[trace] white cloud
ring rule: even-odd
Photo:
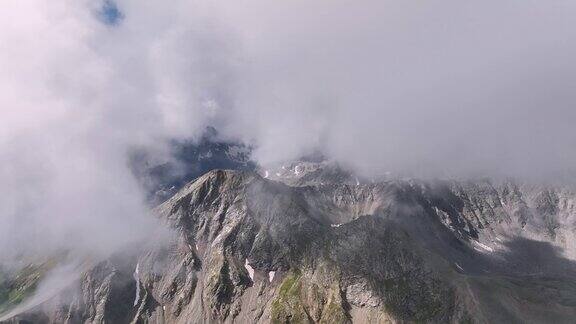
[[[126,151],[135,145],[156,145],[165,139],[197,136],[207,124],[216,126],[226,136],[256,144],[255,157],[264,163],[293,158],[318,147],[365,172],[386,170],[423,172],[545,174],[572,167],[576,161],[574,128],[576,71],[573,61],[576,35],[575,5],[567,2],[505,0],[467,2],[448,0],[423,3],[419,1],[292,1],[276,2],[257,0],[223,1],[146,1],[124,0],[117,3],[124,17],[116,26],[107,26],[95,18],[101,1],[6,0],[0,13],[0,180],[0,246],[36,245],[58,246],[72,242],[86,249],[107,251],[141,235],[149,218],[137,185],[126,167]]]

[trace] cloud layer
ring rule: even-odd
[[[238,16],[249,17],[250,21],[235,23],[240,27],[254,28],[258,32],[246,31],[245,50],[252,64],[242,76],[246,79],[240,92],[238,118],[232,122],[233,126],[243,125],[240,136],[250,132],[260,146],[256,156],[262,161],[289,158],[296,152],[317,145],[337,158],[366,171],[405,171],[426,174],[506,174],[523,176],[554,173],[574,166],[576,135],[572,125],[576,117],[575,103],[576,67],[574,63],[576,24],[571,18],[576,8],[570,2],[512,1],[503,2],[479,1],[437,1],[426,3],[415,1],[365,1],[360,4],[346,1],[291,2],[287,4],[254,5]]]
[[[127,168],[126,154],[135,144],[161,148],[165,139],[197,137],[207,126],[214,126],[226,137],[255,145],[254,157],[262,163],[273,163],[319,149],[367,174],[389,171],[437,175],[514,175],[543,177],[573,168],[576,162],[576,107],[576,36],[576,5],[567,1],[397,1],[300,0],[277,2],[259,0],[117,1],[120,18],[107,24],[102,9],[106,2],[78,1],[7,0],[0,15],[0,180],[0,247],[51,246],[74,246],[92,251],[108,251],[143,235],[150,226],[140,189]]]

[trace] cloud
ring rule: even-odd
[[[438,175],[486,174],[545,175],[572,168],[576,161],[574,121],[575,117],[575,4],[558,1],[467,1],[445,0],[430,2],[387,0],[358,2],[335,0],[269,2],[261,0],[217,1],[75,1],[7,0],[0,15],[0,180],[0,247],[50,247],[73,246],[92,251],[109,251],[143,235],[151,227],[140,189],[127,168],[127,151],[138,144],[161,148],[166,139],[196,137],[208,126],[215,126],[224,137],[249,142],[257,148],[253,156],[263,164],[284,160],[318,149],[366,174],[390,171]]]
[[[72,248],[92,253],[105,254],[144,236],[155,227],[137,183],[128,169],[127,152],[135,145],[161,146],[166,139],[193,137],[200,134],[214,114],[207,102],[218,85],[224,85],[226,68],[219,67],[217,60],[212,62],[212,53],[218,54],[222,41],[216,30],[213,38],[201,31],[204,24],[196,20],[186,21],[184,12],[174,8],[163,10],[161,4],[132,10],[134,4],[126,3],[126,18],[113,25],[103,23],[100,16],[103,3],[84,1],[62,1],[51,3],[43,1],[26,0],[5,2],[0,24],[0,76],[2,117],[0,121],[0,254],[17,254],[23,249],[32,249],[39,253],[61,248]]]
[[[245,46],[250,65],[239,96],[240,107],[231,128],[242,126],[238,133],[245,136],[247,129],[260,145],[255,155],[263,162],[290,157],[317,145],[335,157],[369,173],[387,170],[432,175],[506,174],[519,176],[546,175],[573,167],[576,157],[573,148],[576,138],[572,123],[576,116],[574,86],[576,82],[576,66],[571,58],[575,51],[576,23],[571,19],[576,7],[568,2],[511,1],[485,2],[437,1],[426,3],[414,1],[364,1],[360,4],[349,1],[292,1],[288,3],[250,6],[238,16],[247,17],[248,22],[235,24],[245,28]]]

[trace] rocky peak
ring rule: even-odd
[[[155,323],[225,322],[256,323],[444,322],[523,322],[553,318],[569,323],[576,314],[576,265],[572,254],[575,236],[574,192],[564,187],[536,186],[516,182],[395,179],[356,179],[354,174],[332,165],[309,161],[287,165],[277,177],[251,171],[213,170],[188,183],[154,210],[172,230],[169,241],[141,247],[130,257],[120,257],[108,260],[85,271],[81,280],[67,289],[75,293],[58,296],[41,307],[13,319],[76,319],[80,322],[102,322],[106,319]]]

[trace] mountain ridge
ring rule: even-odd
[[[576,288],[572,282],[576,275],[574,261],[562,254],[561,246],[570,243],[574,230],[549,224],[569,224],[573,216],[573,192],[567,189],[531,188],[509,183],[495,186],[484,182],[460,182],[401,180],[361,183],[348,177],[328,182],[321,165],[312,176],[283,182],[271,180],[256,172],[224,170],[212,170],[186,185],[154,210],[175,231],[169,243],[138,252],[128,265],[108,261],[84,272],[72,303],[61,303],[59,313],[44,305],[28,314],[44,314],[51,322],[83,322],[124,321],[153,323],[286,322],[336,323],[363,322],[397,323],[402,322],[545,322],[552,318],[559,322],[569,322],[576,310]],[[87,304],[87,297],[103,302],[100,308]],[[111,300],[121,300],[119,309],[107,305]],[[96,291],[109,291],[97,298]],[[24,314],[11,321],[32,316]]]

